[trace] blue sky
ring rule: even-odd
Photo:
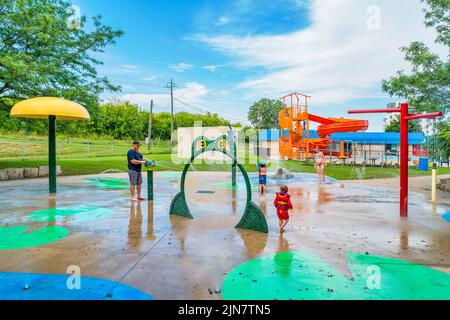
[[[131,0],[72,0],[73,4],[79,6],[82,14],[88,16],[101,15],[106,24],[125,31],[124,37],[118,40],[117,46],[109,46],[101,58],[106,63],[98,69],[100,73],[109,77],[112,82],[122,86],[122,92],[114,94],[106,93],[102,99],[118,98],[129,100],[147,109],[150,99],[155,99],[156,111],[168,111],[169,95],[165,84],[173,78],[178,88],[176,92],[176,111],[202,110],[216,112],[230,120],[245,122],[249,106],[262,97],[277,98],[296,90],[313,96],[310,112],[326,116],[345,116],[348,109],[359,107],[384,107],[387,102],[401,100],[388,98],[380,89],[380,81],[405,67],[398,48],[416,39],[431,43],[434,35],[423,27],[420,0],[399,0],[394,2],[386,0],[310,0],[251,0],[195,1]],[[370,116],[371,130],[382,130],[382,116]]]

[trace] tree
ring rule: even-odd
[[[435,148],[431,148],[432,154],[436,154],[437,151],[447,158],[450,153],[450,137],[448,133],[449,128],[448,121],[448,114],[450,110],[450,54],[443,61],[438,55],[434,53],[422,42],[417,41],[412,43],[407,47],[400,48],[405,54],[405,60],[411,64],[411,73],[409,74],[402,70],[397,72],[396,76],[382,82],[382,89],[391,95],[407,99],[414,108],[416,112],[430,112],[440,111],[445,114],[437,123],[438,132],[432,139]],[[450,0],[421,0],[426,4],[426,8],[424,9],[426,26],[435,28],[437,35],[435,42],[446,47],[450,50]]]
[[[98,75],[95,67],[103,63],[95,57],[108,45],[114,44],[117,38],[123,35],[123,31],[118,31],[102,24],[101,17],[97,16],[92,18],[92,26],[93,30],[89,32],[85,30],[87,20],[86,16],[80,17],[79,24],[76,28],[69,23],[73,17],[73,12],[70,2],[63,0],[12,0],[0,2],[0,103],[4,111],[8,111],[15,101],[38,96],[53,96],[62,97],[79,102],[91,110],[97,107],[100,93],[107,90],[116,92],[120,88],[113,85],[105,78]]]
[[[279,120],[278,122],[279,113],[284,107],[283,103],[280,101],[268,99],[262,99],[257,102],[253,104],[250,108],[248,115],[248,119],[252,125],[256,129],[270,129],[279,128]]]
[[[141,140],[146,137],[148,117],[140,112],[138,107],[128,102],[116,101],[106,103],[101,106],[99,116],[97,120],[97,125],[94,129],[98,135],[108,135],[115,139],[139,139]]]
[[[431,155],[432,159],[440,160],[446,160],[450,158],[450,123],[446,122],[442,122],[438,124],[437,129],[438,133],[431,139],[430,144]]]
[[[400,116],[397,116],[394,120],[393,119],[385,129],[385,132],[400,132]],[[409,132],[417,133],[421,133],[424,131],[423,130],[419,121],[409,121]]]
[[[410,105],[413,105],[417,112],[424,112],[441,111],[448,114],[450,104],[450,60],[448,55],[445,62],[438,55],[434,53],[422,42],[417,41],[412,43],[407,47],[400,48],[405,54],[405,60],[411,64],[412,70],[410,75],[406,74],[404,70],[398,71],[396,76],[382,82],[382,89],[392,96],[396,96],[408,99]],[[437,34],[436,42],[450,48],[450,0],[421,0],[427,4],[425,11],[425,25],[428,27],[435,27]]]
[[[391,95],[406,98],[414,108],[416,112],[433,112],[440,111],[446,114],[449,110],[450,104],[450,61],[443,62],[437,54],[433,54],[422,42],[415,42],[406,48],[402,48],[402,51],[406,53],[406,60],[412,64],[412,72],[409,76],[403,71],[398,71],[397,76],[393,77],[389,80],[383,80],[383,90]]]

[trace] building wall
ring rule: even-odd
[[[384,124],[384,128],[386,128],[388,126],[395,120],[398,115],[399,114],[393,113],[386,113],[383,120]],[[400,108],[400,103],[388,103],[386,107],[388,109],[396,108]]]
[[[358,164],[362,164],[365,160],[368,164],[371,157],[372,158],[376,159],[376,164],[380,165],[381,161],[391,165],[394,164],[398,164],[399,160],[399,155],[400,145],[392,145],[393,151],[387,153],[385,144],[370,144],[354,143],[351,150],[352,154],[352,161],[354,161]],[[260,155],[265,156],[264,151],[270,149],[268,159],[273,161],[280,160],[279,145],[279,141],[260,141]],[[413,156],[413,146],[409,146],[409,155],[412,161],[419,159]],[[331,147],[331,151],[339,151],[339,143]],[[338,158],[334,157],[332,159],[333,162],[340,162]],[[326,160],[330,161],[329,156]]]
[[[434,132],[434,123],[433,119],[420,119],[420,124],[422,128],[425,135],[426,136],[433,136]],[[389,113],[385,115],[383,120],[384,124],[384,128],[385,128],[389,125],[397,118],[398,114],[394,113]],[[400,103],[390,103],[386,105],[388,109],[393,108],[400,108]]]
[[[359,144],[355,143],[353,147],[352,154],[352,158],[358,163],[369,162],[370,158],[376,159],[376,164],[380,164],[382,161],[389,164],[399,164],[399,155],[400,145],[392,145],[393,150],[389,152],[386,149],[387,145],[383,144],[377,144],[369,145]],[[416,160],[416,157],[413,157],[413,146],[409,146],[409,156],[412,160]]]

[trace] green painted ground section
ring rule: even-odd
[[[372,290],[370,291],[374,299],[409,300],[450,300],[450,275],[425,266],[415,264],[405,261],[385,257],[359,254],[351,252],[346,254],[352,274],[361,282],[360,285],[367,282],[367,269],[372,266],[377,266],[380,268],[382,277],[381,284],[381,290]]]
[[[98,183],[100,184],[96,184],[95,187],[100,189],[117,190],[129,190],[129,185],[114,185],[106,184]]]
[[[40,246],[48,244],[62,240],[69,235],[69,230],[62,227],[52,226],[26,233],[29,227],[27,226],[16,226],[14,227],[0,227],[0,250],[11,250],[22,249]]]
[[[177,179],[181,178],[181,173],[171,172],[158,172],[156,173],[157,177],[172,179]]]
[[[90,179],[86,179],[85,182],[94,183],[96,187],[101,189],[118,190],[128,190],[129,188],[129,181],[125,179],[113,178],[94,178]]]
[[[446,300],[450,299],[450,275],[426,267],[395,259],[349,252],[346,257],[354,279],[346,277],[311,253],[307,252],[287,252],[271,256],[267,256],[252,260],[237,267],[225,278],[223,286],[223,298],[227,300],[389,300],[393,299],[402,300],[426,300],[431,299]],[[372,286],[374,277],[370,272],[369,266],[379,268],[380,280],[380,287]]]
[[[114,214],[112,210],[106,208],[90,207],[65,207],[61,208],[53,208],[34,212],[30,214],[28,218],[31,220],[39,222],[51,222],[60,221],[70,217],[71,222],[77,223],[90,221],[104,218],[108,216]]]
[[[232,183],[227,182],[224,181],[220,182],[212,183],[211,186],[216,187],[221,189],[230,190],[237,190],[238,188],[238,186],[233,186]]]
[[[96,182],[106,184],[115,185],[128,184],[128,180],[124,179],[114,178],[93,178],[91,179],[87,179],[84,181],[89,182]]]

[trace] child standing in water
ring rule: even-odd
[[[259,183],[259,191],[261,195],[262,195],[266,193],[267,177],[267,165],[264,163],[259,163],[258,165]]]
[[[289,210],[293,209],[293,206],[291,202],[289,192],[288,194],[289,189],[286,185],[282,185],[280,188],[280,192],[279,193],[278,192],[274,201],[274,204],[277,210],[277,215],[279,220],[280,232],[280,233],[284,233],[286,225],[289,223]]]
[[[315,153],[315,158],[314,156],[316,170],[319,178],[319,184],[326,183],[325,174],[325,168],[326,162],[324,153],[320,151],[321,150],[317,147],[316,146]]]

